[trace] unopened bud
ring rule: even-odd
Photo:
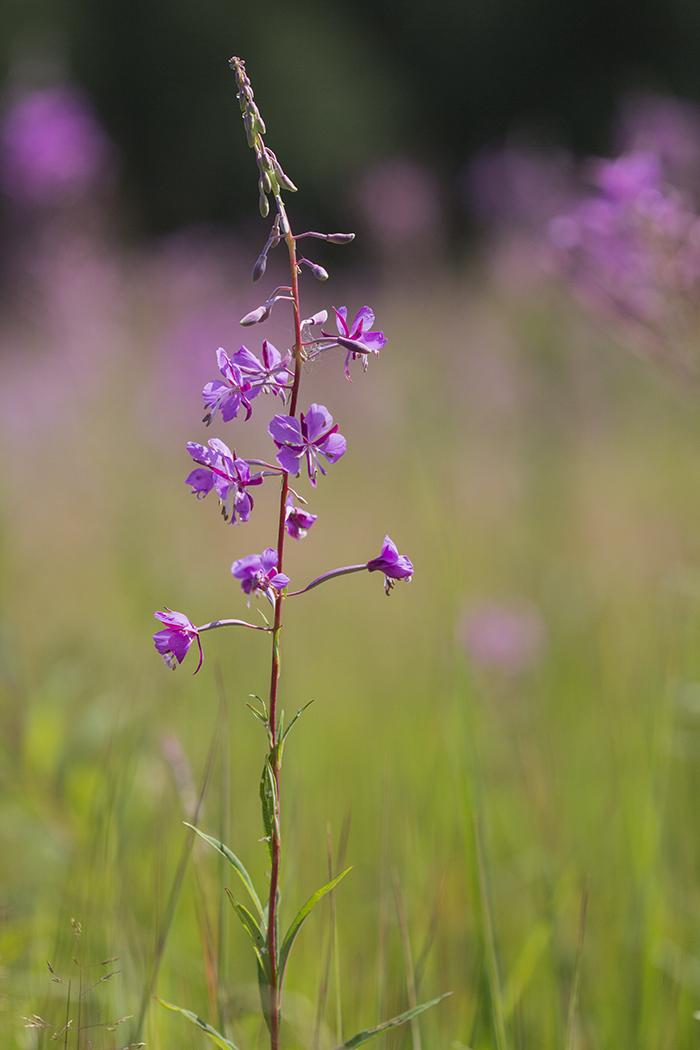
[[[270,193],[272,189],[271,182],[269,176],[266,172],[263,172],[260,177],[259,182],[259,188],[261,195]]]
[[[243,326],[250,326],[267,319],[269,315],[271,307],[269,306],[260,306],[243,317],[239,323]]]
[[[329,275],[327,271],[322,266],[313,263],[309,263],[309,267],[312,273],[317,280],[324,281],[328,279]]]
[[[273,165],[266,149],[264,149],[258,157],[258,163],[261,171],[269,172],[273,172]]]
[[[283,236],[290,232],[290,228],[288,220],[285,213],[280,213],[279,220],[280,218],[279,226],[280,232]]]
[[[327,235],[327,240],[335,244],[346,244],[351,242],[355,237],[355,233],[336,233]]]
[[[254,148],[256,141],[256,132],[254,127],[246,131],[247,140],[249,147]]]
[[[264,194],[261,194],[259,201],[259,208],[261,216],[264,218],[269,214],[269,204],[267,198]]]
[[[256,283],[265,273],[267,262],[267,258],[265,254],[261,254],[254,265],[252,273],[252,283]]]
[[[289,191],[292,192],[297,192],[297,188],[291,179],[290,180],[278,165],[277,167],[277,174],[281,185]]]

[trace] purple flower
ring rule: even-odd
[[[0,133],[3,155],[3,179],[5,191],[16,200],[27,204],[50,205],[70,204],[85,197],[105,173],[112,153],[111,145],[96,119],[88,100],[77,89],[66,87],[52,87],[31,92],[19,100],[5,116]]]
[[[285,516],[285,527],[288,534],[293,538],[297,540],[304,538],[307,534],[308,529],[312,526],[317,519],[317,515],[312,514],[298,507],[294,507],[294,501],[291,492],[287,498]]]
[[[368,306],[364,306],[357,312],[351,328],[347,322],[347,307],[342,307],[334,310],[336,317],[336,323],[339,335],[334,337],[336,342],[348,350],[344,365],[346,377],[350,381],[349,366],[350,359],[355,360],[360,356],[363,362],[363,368],[367,370],[367,360],[369,352],[376,354],[383,348],[387,341],[382,332],[370,332],[375,320],[373,312]],[[321,333],[328,337],[326,332]]]
[[[219,409],[223,419],[226,423],[236,417],[243,404],[246,410],[246,421],[250,418],[252,407],[250,400],[256,396],[259,390],[252,390],[251,382],[244,379],[240,369],[228,356],[223,348],[217,350],[217,360],[220,371],[225,381],[216,380],[206,384],[202,392],[207,411],[202,422],[209,425]]]
[[[283,359],[277,349],[266,340],[262,342],[262,362],[250,351],[244,346],[234,354],[231,360],[240,371],[252,388],[251,397],[256,396],[260,392],[271,393],[282,398],[284,403],[287,385],[292,379],[292,375],[287,367],[291,359],[291,353],[287,353]]]
[[[395,584],[396,580],[404,580],[409,583],[413,574],[413,565],[407,556],[399,555],[397,547],[387,534],[384,540],[381,551],[380,556],[367,562],[367,571],[382,571],[385,576],[385,591],[388,595]]]
[[[248,462],[238,458],[220,439],[212,439],[208,442],[209,449],[192,441],[187,444],[187,451],[200,466],[189,474],[185,483],[192,486],[192,492],[199,499],[204,498],[213,487],[217,491],[225,520],[230,517],[232,523],[236,523],[237,515],[242,523],[248,521],[253,505],[253,499],[246,490],[247,487],[261,484],[263,480],[261,475],[251,476]]]
[[[278,448],[277,461],[284,470],[296,475],[300,470],[300,460],[305,455],[311,484],[315,487],[317,467],[325,476],[326,472],[318,460],[319,452],[331,464],[336,462],[346,451],[346,439],[337,433],[338,427],[333,425],[333,418],[324,406],[312,403],[307,414],[301,413],[300,419],[286,415],[275,415],[269,425],[268,430]]]
[[[167,666],[173,670],[182,662],[194,640],[198,643],[200,656],[198,665],[194,673],[196,674],[202,665],[203,655],[198,629],[184,614],[166,608],[165,612],[155,612],[154,616],[165,624],[165,629],[154,634],[153,638],[157,650],[162,656]]]
[[[282,591],[290,582],[289,577],[284,574],[275,572],[278,564],[278,552],[273,548],[268,548],[259,555],[250,555],[234,561],[231,567],[232,574],[241,581],[242,590],[249,595],[256,594],[264,594],[273,606],[275,599],[274,591]]]

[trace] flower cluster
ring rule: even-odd
[[[297,595],[339,575],[358,571],[383,572],[387,595],[397,580],[410,580],[414,569],[409,559],[399,554],[395,544],[386,536],[379,556],[364,563],[326,572],[300,590],[289,593],[290,577],[283,571],[284,537],[302,540],[317,521],[317,515],[306,509],[306,501],[290,487],[290,478],[305,473],[312,488],[346,452],[346,440],[325,404],[311,403],[306,411],[299,411],[299,388],[304,364],[335,347],[345,351],[344,374],[350,380],[350,363],[360,358],[366,371],[369,355],[377,356],[386,343],[384,333],[372,330],[376,320],[370,306],[361,306],[350,324],[347,307],[334,308],[337,335],[323,330],[329,314],[325,309],[300,322],[298,282],[301,272],[310,272],[317,280],[327,280],[327,270],[297,253],[297,242],[306,236],[344,245],[354,239],[352,234],[323,234],[311,231],[293,237],[280,191],[294,188],[261,137],[266,133],[241,61],[233,60],[239,87],[239,98],[250,145],[255,151],[260,173],[260,210],[266,215],[270,195],[278,210],[265,246],[253,269],[254,283],[265,275],[268,253],[282,243],[289,250],[292,285],[276,287],[262,304],[247,313],[240,321],[245,328],[265,322],[278,302],[290,302],[294,305],[295,343],[282,353],[265,338],[259,356],[244,345],[232,353],[220,347],[215,357],[221,377],[207,382],[202,392],[205,409],[203,421],[208,427],[219,415],[224,424],[251,417],[262,393],[283,403],[286,412],[274,414],[267,428],[275,453],[261,459],[240,455],[217,437],[207,443],[189,442],[186,449],[196,465],[186,478],[192,494],[201,500],[214,489],[224,518],[234,524],[247,524],[254,509],[252,490],[268,482],[282,487],[276,546],[235,559],[230,570],[249,602],[253,596],[266,598],[275,610],[275,626],[263,628],[279,635],[282,598]],[[154,636],[156,647],[170,668],[180,664],[195,638],[201,650],[200,635],[205,628],[234,624],[252,627],[237,620],[219,620],[198,629],[186,615],[168,610],[155,614],[167,627]],[[320,337],[311,331],[320,327]]]

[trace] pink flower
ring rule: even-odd
[[[198,628],[183,614],[166,608],[165,612],[155,612],[154,616],[166,625],[165,629],[154,634],[153,638],[157,650],[162,656],[167,666],[173,670],[182,662],[194,640],[198,643],[200,656],[198,665],[194,673],[196,674],[202,665],[203,655]]]

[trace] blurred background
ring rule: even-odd
[[[244,703],[265,688],[269,667],[265,638],[213,631],[197,678],[192,656],[172,675],[152,648],[153,610],[174,607],[198,622],[247,615],[229,563],[274,541],[276,492],[266,484],[249,523],[234,529],[188,492],[186,441],[218,436],[246,456],[268,456],[269,399],[257,398],[252,419],[202,427],[201,387],[217,377],[216,348],[289,347],[290,321],[281,303],[260,330],[238,324],[284,277],[283,258],[272,255],[263,282],[251,286],[250,271],[270,229],[257,212],[256,167],[245,142],[228,58],[244,57],[274,150],[300,192],[287,198],[293,228],[356,230],[353,245],[307,249],[332,275],[325,285],[303,272],[303,312],[371,304],[389,343],[365,374],[335,349],[307,367],[301,400],[328,405],[349,447],[315,490],[298,485],[319,518],[308,538],[289,547],[284,568],[300,586],[324,570],[377,556],[386,532],[415,563],[415,579],[386,598],[376,576],[345,578],[294,600],[286,614],[282,702],[289,715],[313,698],[284,756],[287,920],[334,869],[353,864],[332,909],[320,905],[303,931],[290,964],[285,1046],[326,1050],[364,1027],[450,989],[454,996],[421,1019],[423,1046],[470,1050],[695,1047],[700,1039],[700,846],[697,829],[700,746],[700,80],[700,14],[684,0],[471,3],[374,0],[253,4],[5,0],[0,16],[0,1034],[11,1050],[44,1049],[72,1015],[67,1046],[105,1050],[144,1039],[153,1050],[207,1046],[203,1032],[154,1003],[137,1026],[158,960],[157,994],[207,1018],[243,1050],[264,1046],[252,958],[222,890],[233,878],[201,843],[175,881],[200,791],[199,825],[230,843],[265,890],[257,789],[265,743]],[[395,1030],[383,1044],[421,1050],[416,1031]]]

